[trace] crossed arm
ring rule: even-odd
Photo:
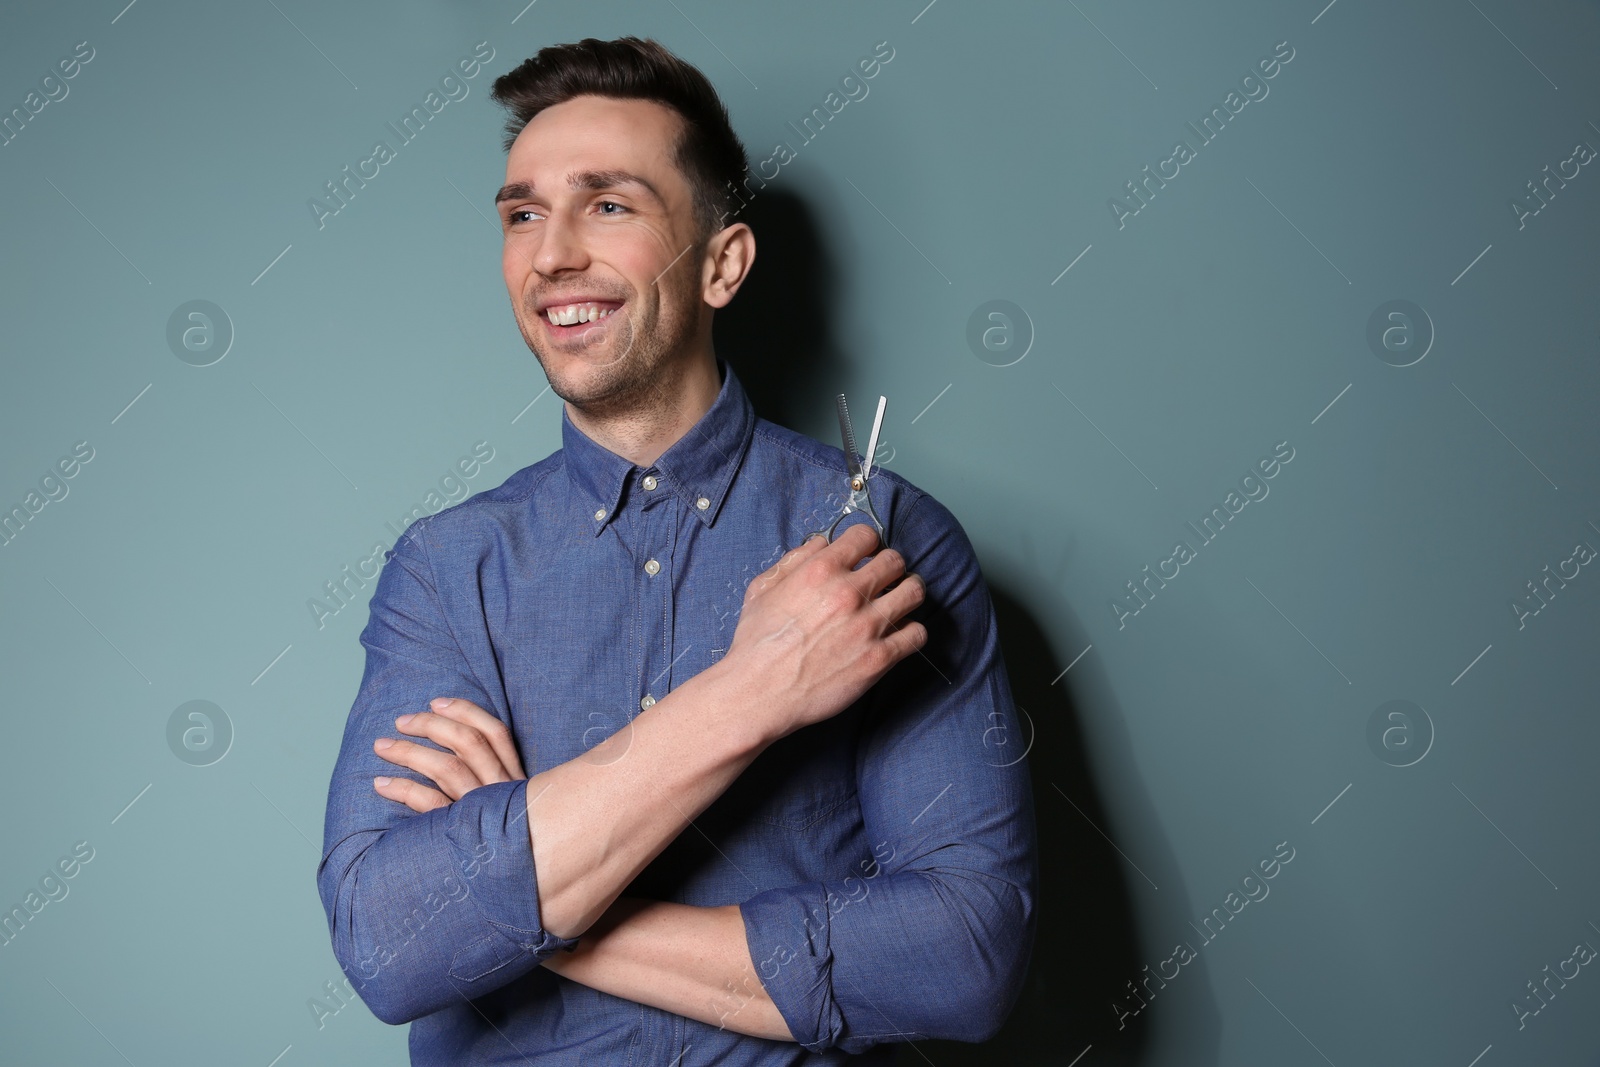
[[[541,965],[562,976],[600,991],[751,1036],[786,1041],[796,1040],[757,976],[747,945],[744,922],[737,904],[710,908],[620,896],[585,932],[575,949],[548,957]],[[468,700],[442,698],[431,702],[432,711],[399,717],[395,726],[400,733],[429,739],[448,751],[423,746],[400,738],[380,738],[373,747],[379,757],[429,778],[437,789],[404,777],[375,778],[375,791],[420,813],[447,806],[481,785],[527,778],[505,724]]]
[[[589,753],[526,779],[508,726],[495,714],[505,695],[485,688],[467,666],[460,641],[482,642],[477,632],[452,633],[426,557],[427,531],[398,545],[373,596],[366,671],[332,783],[318,882],[336,951],[376,1016],[400,1023],[494,990],[539,965],[592,988],[739,1033],[856,1053],[879,1042],[934,1037],[981,1042],[996,1031],[1019,993],[1031,946],[1036,875],[1031,798],[1025,766],[990,741],[1013,708],[988,601],[974,553],[951,515],[926,496],[900,521],[904,536],[935,581],[929,596],[942,618],[885,629],[908,603],[859,588],[890,555],[853,567],[876,540],[852,526],[829,546],[801,546],[778,564],[769,590],[752,581],[732,648],[720,663],[688,680]],[[754,758],[741,723],[787,717],[753,739],[757,748],[848,706],[880,678],[878,720],[860,736],[856,774],[863,829],[892,848],[854,873],[849,860],[807,883],[768,889],[737,905],[710,908],[621,898],[619,894]],[[395,707],[420,706],[443,690],[457,699],[393,721],[404,739],[379,747]],[[912,670],[883,674],[926,636],[929,643]],[[891,651],[888,643],[918,631],[916,644]],[[601,751],[614,744],[626,748],[626,760]],[[428,780],[388,775],[391,766]]]

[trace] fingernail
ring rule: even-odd
[[[455,703],[454,698],[438,698],[431,702],[434,707],[441,708],[447,707]]]
[[[394,740],[389,738],[380,738],[375,743],[375,748],[379,750],[384,750],[390,747],[394,744]]]
[[[375,786],[380,787],[387,786],[393,780],[389,777],[385,776],[379,776],[374,778],[374,782]]]
[[[414,714],[408,714],[398,717],[395,721],[397,725],[403,727],[411,722],[411,720],[415,717]]]

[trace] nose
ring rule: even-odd
[[[564,270],[583,270],[589,265],[580,230],[580,223],[572,221],[562,210],[552,210],[541,224],[539,242],[533,261],[536,270],[547,276],[555,275]]]

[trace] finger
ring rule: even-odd
[[[928,596],[928,584],[922,580],[922,574],[908,574],[901,582],[872,602],[872,606],[881,610],[886,622],[893,622],[921,606]]]
[[[425,737],[455,754],[474,774],[480,785],[509,780],[511,772],[503,766],[501,759],[487,737],[475,727],[445,716],[429,712],[400,716],[396,721],[396,728],[403,733],[415,736]]]
[[[430,780],[453,801],[458,799],[483,783],[466,763],[452,752],[443,752],[408,741],[380,737],[374,743],[374,751],[382,759],[414,771]]]
[[[929,636],[926,626],[920,622],[911,622],[886,634],[883,640],[893,654],[893,662],[897,663],[902,659],[923,647],[927,642]]]
[[[374,779],[374,787],[376,792],[388,799],[403,803],[414,811],[425,812],[441,807],[447,806],[451,803],[450,799],[438,791],[406,778],[379,776]]]
[[[854,568],[860,560],[877,552],[880,546],[880,541],[875,528],[868,520],[851,524],[826,547],[827,556],[835,559],[848,569]]]
[[[819,531],[808,533],[799,545],[793,547],[785,553],[771,569],[775,571],[783,571],[817,554],[827,547],[829,543],[827,535]]]
[[[920,575],[909,573],[899,583],[868,603],[877,614],[885,631],[895,628],[896,622],[923,603],[926,598],[926,586]]]
[[[900,552],[892,548],[884,548],[854,570],[850,577],[856,588],[869,598],[877,597],[890,585],[906,574],[906,561]]]
[[[510,779],[516,780],[528,777],[524,770],[514,737],[508,725],[500,719],[472,702],[461,698],[440,698],[431,702],[432,709],[439,714],[474,727],[485,737],[498,756]]]

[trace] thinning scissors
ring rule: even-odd
[[[882,546],[887,546],[887,531],[874,509],[870,495],[870,478],[886,405],[886,397],[880,395],[872,429],[864,459],[857,454],[855,437],[848,412],[845,394],[838,394],[837,404],[844,450],[848,465],[850,494],[841,510],[826,529],[813,532],[822,534],[827,541],[831,542],[834,531],[844,517],[853,512],[860,512],[866,515],[876,529]]]

